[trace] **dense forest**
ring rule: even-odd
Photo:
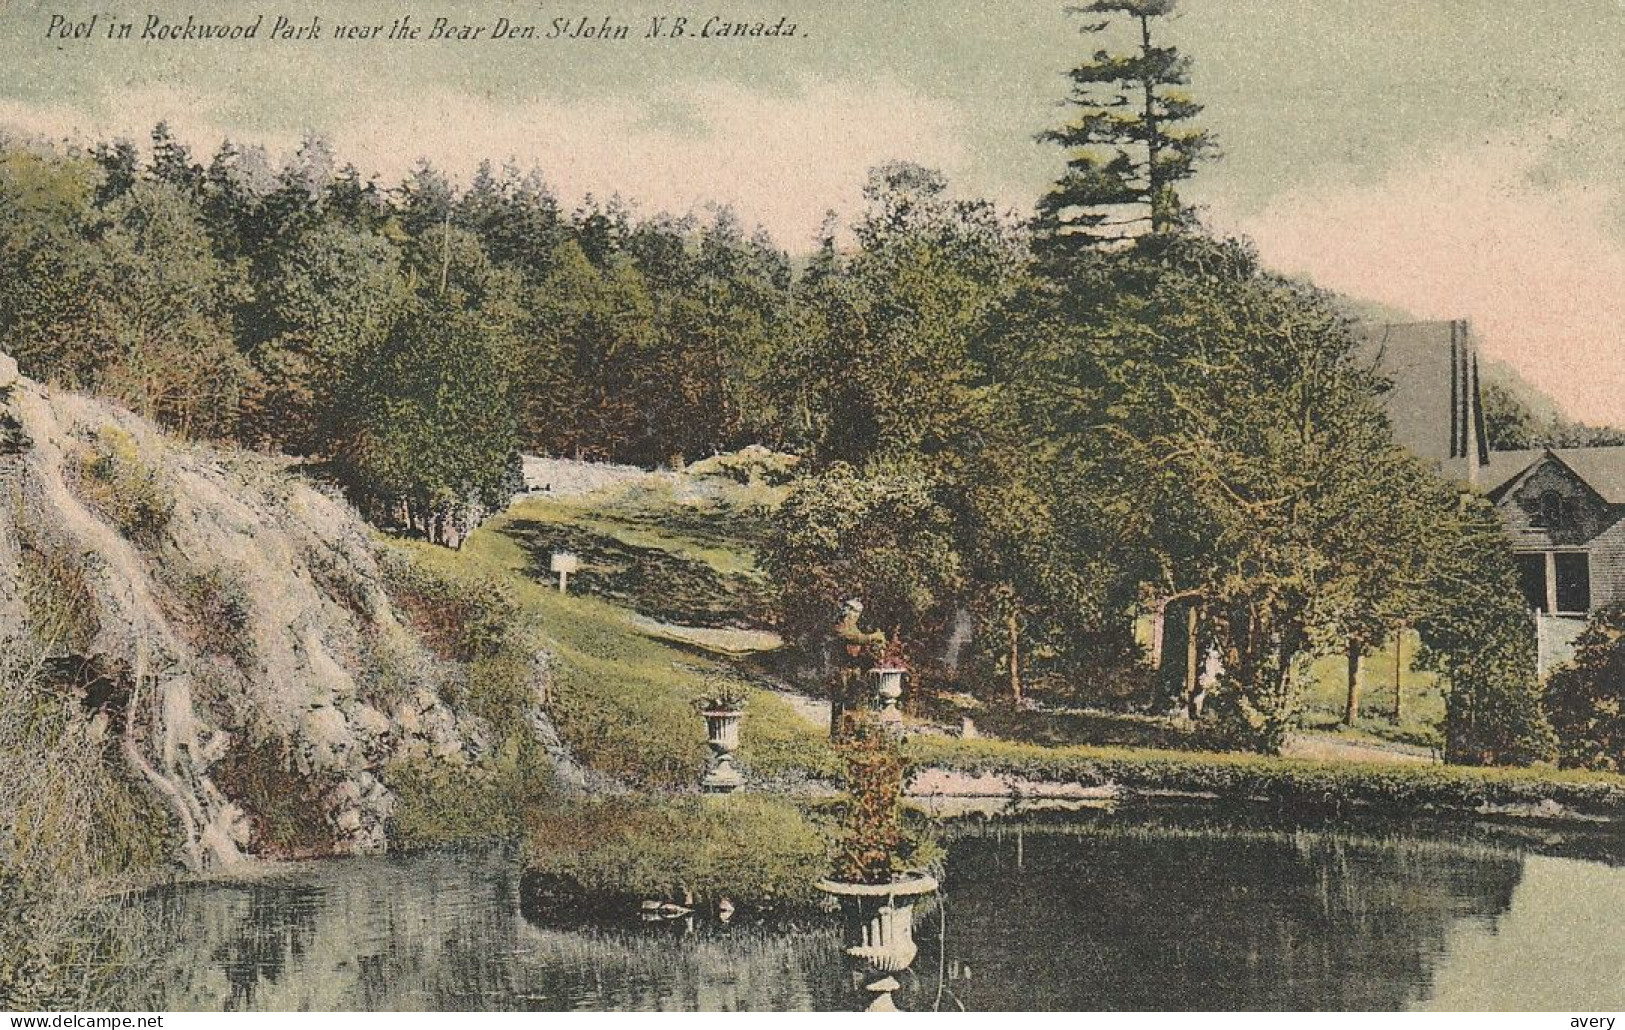
[[[72,149],[10,138],[0,146],[0,338],[32,377],[108,395],[186,435],[288,454],[339,485],[372,522],[452,544],[513,492],[518,450],[656,465],[755,444],[802,455],[802,472],[762,558],[784,592],[783,623],[792,640],[816,640],[844,596],[863,595],[875,622],[920,666],[934,662],[963,616],[973,616],[976,659],[1018,699],[1029,680],[1113,682],[1142,699],[1159,687],[1138,682],[1161,664],[1160,628],[1177,613],[1226,670],[1207,703],[1249,745],[1275,750],[1296,713],[1299,671],[1316,654],[1375,646],[1399,624],[1421,631],[1427,660],[1452,683],[1448,751],[1459,761],[1522,761],[1552,751],[1536,700],[1531,642],[1499,522],[1396,447],[1378,400],[1384,385],[1356,360],[1350,325],[1333,297],[1262,268],[1248,243],[1211,236],[1177,191],[1216,150],[1187,91],[1189,60],[1152,39],[1171,3],[1093,3],[1089,34],[1137,23],[1123,56],[1101,51],[1071,74],[1073,120],[1045,138],[1066,152],[1066,168],[1029,221],[955,194],[940,173],[901,161],[873,169],[853,224],[834,222],[800,259],[721,208],[703,217],[636,217],[620,199],[565,206],[538,172],[485,163],[464,189],[427,163],[393,186],[365,177],[312,135],[279,167],[261,149],[225,142],[205,161],[158,125],[145,155],[125,140]],[[1156,621],[1148,665],[1128,630],[1136,613]]]

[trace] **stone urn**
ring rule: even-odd
[[[886,663],[869,671],[876,683],[876,694],[879,710],[878,718],[883,723],[894,726],[902,722],[902,714],[898,705],[903,693],[903,677],[907,671],[906,667],[892,663]]]
[[[708,743],[712,751],[712,759],[700,784],[706,793],[732,793],[743,785],[743,777],[733,765],[733,753],[738,748],[743,709],[736,707],[708,707],[701,712],[707,723]]]
[[[844,952],[852,964],[860,989],[871,998],[865,1009],[871,1011],[896,1011],[891,995],[900,985],[895,976],[907,970],[914,960],[918,950],[913,935],[914,906],[918,901],[935,893],[939,884],[933,876],[914,874],[882,884],[866,884],[824,879],[816,885],[819,890],[838,899],[844,920]]]

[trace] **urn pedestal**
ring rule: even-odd
[[[744,712],[736,709],[710,709],[702,713],[707,722],[708,742],[712,752],[712,759],[700,785],[705,792],[721,794],[737,791],[743,784],[743,777],[733,765],[733,753],[739,745],[739,727]]]
[[[918,949],[913,937],[914,906],[920,900],[936,892],[938,884],[934,877],[921,874],[882,884],[863,884],[829,880],[819,881],[818,889],[839,899],[844,922],[843,945],[861,994],[868,1002],[864,1007],[869,1011],[896,1011],[891,994],[901,986],[896,976],[908,969],[916,957]]]
[[[879,712],[878,717],[881,722],[894,727],[902,723],[902,714],[898,704],[903,692],[903,677],[907,670],[901,666],[883,665],[870,670],[870,674],[875,680],[876,699]]]

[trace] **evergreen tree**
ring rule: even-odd
[[[1099,245],[1173,230],[1189,219],[1175,188],[1193,174],[1197,161],[1213,153],[1214,143],[1209,134],[1191,124],[1203,109],[1187,92],[1190,61],[1174,47],[1157,46],[1153,28],[1174,11],[1177,0],[1097,0],[1074,10],[1092,18],[1081,30],[1091,36],[1131,27],[1133,44],[1118,51],[1102,48],[1068,74],[1073,86],[1068,102],[1078,110],[1075,118],[1063,127],[1041,134],[1040,139],[1062,145],[1068,152],[1066,173],[1039,203],[1038,230],[1052,243]]]

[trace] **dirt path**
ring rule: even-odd
[[[527,491],[555,498],[583,496],[607,487],[637,480],[655,474],[636,466],[540,457],[525,454],[522,459],[524,483]]]
[[[774,650],[782,645],[782,637],[770,631],[729,628],[698,627],[661,621],[635,614],[629,620],[635,628],[649,636],[682,642],[710,650],[739,655]]]

